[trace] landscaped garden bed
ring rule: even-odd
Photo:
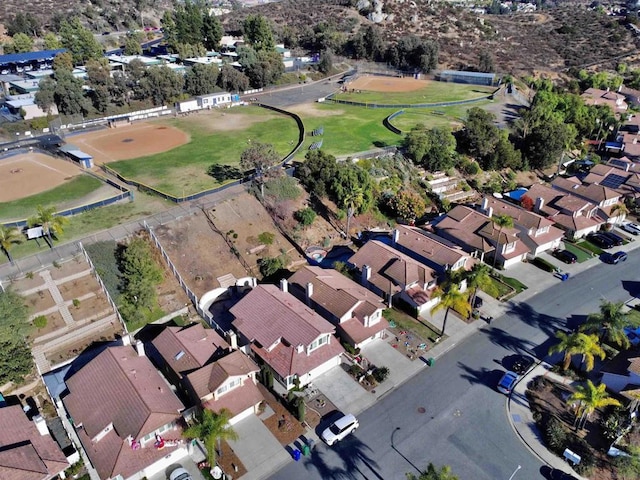
[[[423,320],[418,320],[401,311],[394,308],[384,310],[383,314],[390,324],[388,331],[390,333],[389,342],[392,346],[408,358],[413,360],[425,354],[438,342],[446,338],[446,335],[439,341],[440,331]],[[455,314],[450,311],[450,315]]]

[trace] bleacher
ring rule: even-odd
[[[318,141],[313,143],[309,146],[309,150],[316,150],[321,148],[322,146],[323,140]]]
[[[319,136],[323,135],[324,131],[323,127],[319,127],[315,129],[311,132],[312,137],[313,136]]]

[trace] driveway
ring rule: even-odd
[[[187,457],[178,463],[170,465],[169,467],[165,469],[161,472],[148,478],[148,480],[167,480],[170,473],[180,466],[186,469],[191,475],[194,480],[206,480],[202,474],[195,463],[192,459]]]
[[[389,370],[389,376],[383,383],[376,387],[374,395],[378,398],[399,385],[414,375],[426,365],[420,358],[413,361],[407,358],[395,349],[387,342],[381,339],[376,339],[363,347],[361,351],[362,355],[371,363],[378,367],[387,367]],[[428,351],[424,356],[428,357]]]
[[[356,414],[368,408],[375,402],[376,398],[374,395],[368,392],[355,381],[341,366],[337,366],[315,379],[314,386],[320,390],[337,408],[344,413],[349,413]]]
[[[249,480],[263,478],[269,473],[277,470],[291,460],[291,456],[256,415],[251,415],[233,426],[240,440],[228,442],[247,470],[247,474],[243,475],[243,480]]]

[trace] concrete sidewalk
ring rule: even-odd
[[[529,450],[543,462],[551,467],[562,471],[582,480],[589,480],[576,473],[566,461],[549,451],[543,442],[542,435],[534,421],[530,406],[525,394],[529,382],[535,377],[543,376],[560,383],[571,384],[571,381],[550,371],[551,366],[545,362],[541,362],[520,379],[513,390],[507,401],[508,418],[511,426]]]

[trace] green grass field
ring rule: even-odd
[[[102,186],[102,182],[91,176],[82,174],[75,177],[71,180],[59,186],[41,193],[10,202],[0,203],[0,221],[7,222],[13,220],[20,220],[25,219],[35,214],[38,205],[47,206],[56,206],[74,199],[79,199],[89,194]]]
[[[407,92],[378,92],[361,90],[360,93],[341,93],[335,96],[334,99],[366,103],[376,103],[381,105],[435,103],[465,100],[486,96],[497,89],[494,87],[488,87],[476,85],[468,85],[452,83],[432,81],[423,89]]]
[[[409,132],[416,124],[423,124],[428,128],[432,128],[437,126],[450,125],[462,122],[467,116],[467,112],[470,108],[477,107],[481,108],[491,103],[489,99],[469,104],[460,105],[445,107],[423,108],[409,108],[404,110],[404,113],[395,117],[391,121],[392,125],[404,132]]]
[[[169,121],[171,125],[187,132],[192,137],[189,143],[160,154],[129,160],[115,162],[108,165],[125,177],[146,184],[166,193],[176,196],[182,196],[213,188],[229,181],[221,179],[217,180],[206,173],[208,167],[214,164],[238,166],[241,153],[249,146],[251,141],[272,144],[282,158],[293,148],[298,137],[298,130],[295,121],[289,117],[257,107],[230,108],[225,112],[225,116],[242,115],[253,117],[250,125],[222,131],[215,131],[197,123],[198,117],[179,118]],[[206,117],[202,115],[203,123]]]

